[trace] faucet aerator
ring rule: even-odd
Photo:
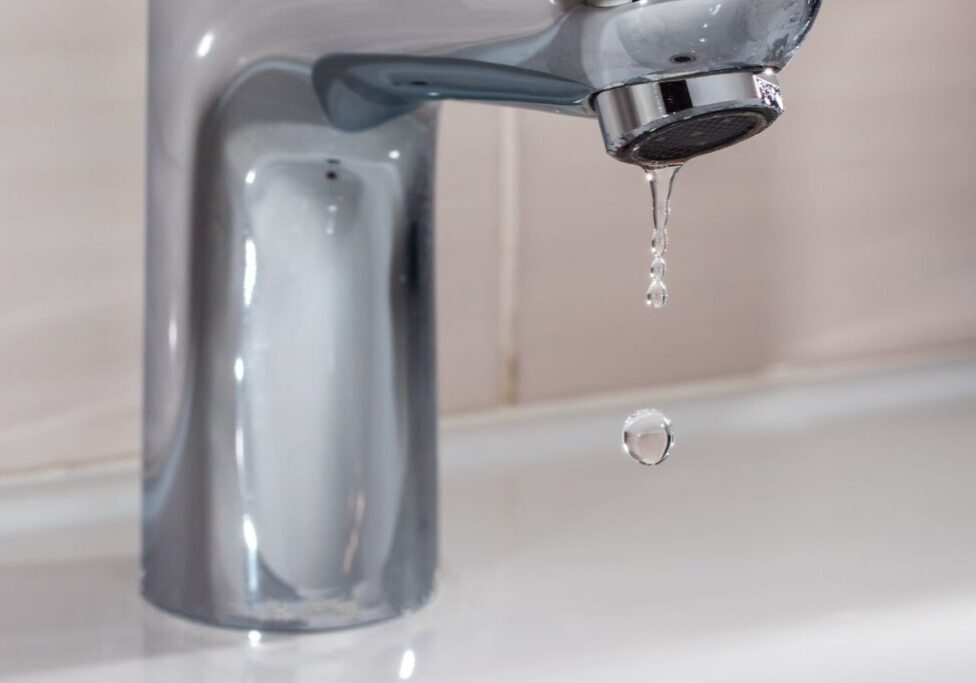
[[[601,91],[594,96],[593,105],[599,117],[607,152],[616,159],[649,168],[682,164],[691,158],[730,146],[760,133],[775,121],[784,111],[778,84],[774,75],[733,72],[657,82],[642,82]]]

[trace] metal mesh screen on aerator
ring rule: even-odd
[[[759,109],[736,109],[703,114],[669,123],[640,135],[623,150],[620,156],[627,158],[634,163],[674,162],[681,161],[731,145],[761,132],[772,121]]]

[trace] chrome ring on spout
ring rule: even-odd
[[[759,74],[748,72],[733,72],[654,82],[642,82],[610,89],[597,93],[591,102],[599,117],[607,152],[619,160],[646,166],[678,164],[696,156],[729,146],[762,132],[785,111],[775,74],[770,71]]]

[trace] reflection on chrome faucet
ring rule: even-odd
[[[775,76],[800,44],[817,12],[817,0],[696,2],[492,0],[477,3],[437,0],[391,3],[339,0],[151,0],[143,558],[145,595],[158,606],[193,618],[255,631],[341,628],[389,618],[422,605],[432,593],[437,552],[432,250],[432,185],[437,103],[445,98],[497,102],[598,119],[611,156],[643,166],[676,163],[755,135],[782,113]],[[417,658],[404,653],[399,672],[411,677]]]

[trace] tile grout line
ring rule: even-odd
[[[81,460],[63,463],[39,465],[4,469],[0,469],[0,490],[32,483],[62,481],[99,474],[138,471],[140,464],[139,454],[134,451],[126,451],[103,456],[91,456]]]
[[[509,107],[502,107],[500,111],[500,131],[499,190],[500,250],[499,273],[500,280],[499,303],[499,392],[502,405],[513,405],[518,402],[519,374],[517,340],[517,306],[520,228],[519,145],[518,111]]]

